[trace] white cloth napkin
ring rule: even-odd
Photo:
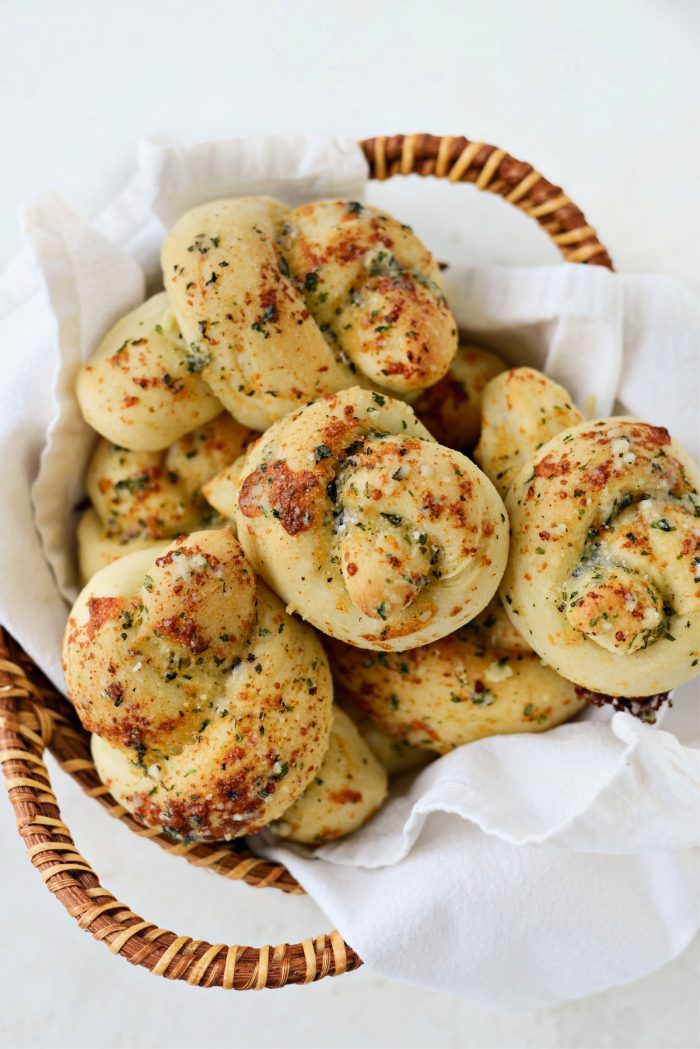
[[[596,712],[540,736],[503,736],[465,746],[397,785],[392,798],[371,823],[347,840],[309,854],[259,836],[258,847],[285,861],[368,964],[381,973],[469,996],[498,1009],[531,1009],[628,981],[661,966],[684,948],[698,927],[698,750],[666,729],[683,727],[673,710],[660,730],[638,723],[628,715]],[[0,506],[0,620],[61,688],[60,645],[69,600],[76,591],[72,541],[83,471],[94,438],[80,418],[72,392],[75,370],[113,320],[157,286],[159,249],[166,224],[195,203],[227,194],[268,193],[295,202],[323,196],[362,197],[367,165],[353,141],[299,137],[229,141],[192,146],[141,145],[136,176],[96,222],[89,225],[52,194],[37,199],[24,210],[27,248],[0,280],[0,343],[5,381],[0,392],[0,447],[7,493]],[[462,330],[519,363],[535,364],[566,385],[589,414],[608,414],[614,405],[666,426],[698,456],[698,305],[683,287],[666,278],[613,275],[594,267],[560,265],[530,269],[477,268],[447,270],[448,295]],[[676,698],[677,707],[697,700],[688,686]]]

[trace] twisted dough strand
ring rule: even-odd
[[[381,730],[405,745],[443,754],[466,743],[497,734],[545,731],[574,716],[586,703],[575,687],[544,664],[510,624],[497,598],[478,618],[443,639],[402,653],[370,654],[335,641],[325,643],[336,684]]]
[[[85,728],[96,734],[94,749],[98,772],[122,804],[150,826],[159,826],[182,838],[223,839],[254,832],[283,813],[300,795],[319,767],[327,749],[331,722],[332,690],[326,658],[312,630],[285,613],[282,604],[254,574],[229,529],[193,533],[156,552],[152,550],[131,554],[97,573],[79,597],[68,620],[63,650],[67,690]]]
[[[251,448],[243,466],[231,472],[240,485],[236,511],[239,539],[256,569],[293,609],[326,633],[365,648],[401,650],[436,639],[472,618],[489,602],[499,582],[507,554],[507,521],[502,504],[492,485],[465,456],[436,444],[406,404],[356,387],[317,402],[279,421]]]
[[[398,394],[410,394],[431,385],[445,374],[457,351],[457,326],[446,304],[439,268],[433,257],[409,227],[376,208],[354,202],[323,200],[299,207],[286,216],[277,241],[291,271],[303,286],[307,307],[342,360],[348,362],[353,375],[364,376],[379,387]]]
[[[212,421],[184,435],[165,451],[130,451],[103,440],[98,442],[86,473],[86,488],[91,504],[81,518],[77,532],[79,562],[82,582],[86,582],[96,571],[125,554],[150,547],[162,540],[214,524],[216,517],[202,495],[203,485],[208,479],[241,454],[253,435],[226,413],[222,413]]]
[[[293,210],[268,197],[249,197],[214,202],[191,210],[177,222],[164,242],[162,254],[164,284],[198,370],[228,410],[244,424],[261,431],[290,411],[322,395],[362,383],[403,392],[416,391],[442,378],[458,345],[455,322],[445,303],[438,266],[409,228],[373,208],[353,202],[322,201]]]
[[[503,372],[487,384],[482,397],[482,431],[473,456],[504,498],[518,470],[534,451],[563,430],[583,422],[584,416],[575,406],[567,390],[536,370],[524,366]]]
[[[314,845],[338,839],[356,830],[375,813],[387,796],[387,774],[349,716],[339,706],[334,706],[329,746],[319,771],[301,796],[270,828],[272,832],[289,840]]]
[[[542,658],[567,678],[593,691],[629,697],[665,692],[692,678],[697,672],[700,649],[700,479],[696,465],[666,430],[631,418],[611,418],[581,424],[552,438],[520,468],[507,498],[512,533],[511,554],[500,592],[510,618]]]
[[[103,437],[123,448],[143,452],[162,451],[187,432],[211,420],[221,412],[222,406],[198,373],[198,360],[190,353],[164,293],[158,293],[124,317],[109,331],[86,364],[80,369],[76,382],[76,393],[84,419]]]

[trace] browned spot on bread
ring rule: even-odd
[[[435,520],[440,517],[445,507],[445,502],[443,497],[437,497],[431,492],[427,492],[424,497],[423,505],[423,509],[427,510],[431,520]]]
[[[336,791],[329,792],[329,796],[332,801],[339,804],[356,803],[363,801],[363,797],[362,792],[346,787]]]
[[[89,620],[86,628],[88,636],[92,639],[101,629],[105,623],[118,617],[125,605],[124,599],[119,597],[91,597],[88,602],[88,608]]]
[[[198,545],[185,546],[188,537],[182,536],[175,540],[176,546],[165,554],[155,559],[155,565],[158,567],[165,567],[172,564],[177,557],[184,556],[190,558],[196,555],[202,556],[206,561],[209,568],[213,570],[220,566],[220,560],[214,555],[202,550]],[[231,561],[239,561],[243,559],[239,552]],[[195,575],[202,572],[202,568],[198,569],[192,569]]]
[[[199,634],[197,623],[188,616],[174,616],[162,619],[155,624],[154,631],[171,641],[189,649],[196,656],[208,648],[208,642]]]
[[[413,404],[414,411],[427,427],[432,435],[441,443],[449,445],[451,435],[449,421],[451,415],[457,415],[461,408],[471,400],[462,382],[449,373],[436,384],[422,391],[419,397]]]
[[[342,450],[349,437],[355,434],[358,429],[359,420],[355,415],[353,405],[346,405],[344,412],[345,420],[333,417],[322,431],[321,440],[336,454]]]
[[[150,791],[140,795],[134,814],[149,826],[161,826],[178,837],[186,839],[205,836],[214,825],[218,836],[227,835],[239,835],[244,828],[253,831],[264,807],[264,799],[250,791],[250,770],[244,769],[215,782],[215,795],[193,794],[177,798],[171,795],[164,795],[160,790],[152,797]],[[266,783],[260,793],[273,793],[275,788],[274,780]],[[244,819],[235,819],[236,815]]]
[[[550,454],[542,459],[536,466],[534,472],[536,477],[543,477],[549,479],[564,476],[569,474],[571,470],[571,463],[568,455],[565,455],[558,459]]]
[[[270,513],[279,520],[287,534],[294,535],[312,527],[315,523],[314,502],[320,487],[318,480],[311,471],[293,471],[283,459],[261,465],[245,478],[239,496],[239,507],[246,517],[251,518]]]
[[[629,437],[637,447],[649,451],[655,451],[662,447],[671,443],[671,438],[667,428],[639,422],[627,426],[611,436]],[[594,440],[600,445],[608,444],[611,435],[608,429],[591,429],[580,434],[579,438]]]
[[[415,731],[422,732],[431,739],[438,742],[440,738],[438,733],[433,729],[427,725],[421,720],[413,720],[410,727]]]

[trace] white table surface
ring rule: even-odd
[[[132,170],[136,140],[147,135],[189,140],[254,133],[317,131],[362,135],[420,130],[482,138],[534,163],[581,204],[621,269],[669,273],[700,289],[697,122],[698,8],[694,1],[609,0],[464,3],[457,0],[343,0],[333,3],[272,0],[117,0],[0,0],[0,87],[3,151],[0,166],[0,266],[21,243],[15,211],[23,199],[47,187],[57,188],[85,214],[97,213]],[[0,1044],[4,1046],[605,1047],[696,1047],[700,1042],[698,943],[665,969],[626,987],[520,1017],[504,1016],[463,1001],[378,978],[365,969],[339,980],[262,995],[202,991],[151,977],[113,957],[70,921],[30,868],[6,801],[0,797],[2,932],[0,939]],[[69,826],[106,884],[137,911],[167,927],[216,942],[275,943],[328,930],[328,921],[311,901],[225,882],[174,860],[106,818],[64,774],[53,780]],[[500,201],[458,188],[410,179],[372,188],[372,197],[414,224],[440,258],[456,261],[552,261],[556,254],[532,223]]]

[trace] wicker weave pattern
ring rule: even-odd
[[[337,931],[298,943],[253,947],[208,943],[177,935],[142,919],[103,887],[88,862],[78,852],[60,812],[42,756],[47,745],[56,754],[63,768],[79,780],[88,794],[105,804],[112,815],[124,820],[141,835],[156,841],[174,855],[184,855],[193,863],[256,886],[275,885],[291,893],[303,891],[285,869],[236,848],[182,845],[137,824],[111,799],[99,781],[89,757],[86,735],[71,725],[69,717],[54,708],[57,696],[34,667],[31,681],[24,669],[32,666],[21,651],[0,630],[0,758],[11,803],[30,858],[46,884],[80,926],[131,962],[166,978],[184,980],[192,984],[238,989],[278,988],[288,983],[306,983],[355,969],[362,962]]]
[[[274,887],[294,895],[304,891],[285,867],[257,857],[241,844],[178,843],[156,830],[143,827],[118,805],[98,778],[90,756],[89,739],[69,705],[0,626],[0,758],[9,795],[30,859],[49,889],[84,930],[108,944],[110,951],[158,975],[200,986],[217,986],[239,990],[281,987],[289,983],[307,983],[354,970],[363,962],[337,931],[292,945],[253,947],[208,943],[172,933],[140,918],[102,886],[88,862],[77,852],[69,831],[61,816],[42,755],[48,747],[64,770],[80,783],[83,789],[134,832],[191,863],[256,887]],[[567,261],[613,267],[609,255],[578,207],[557,187],[547,181],[529,164],[519,161],[496,147],[461,137],[414,135],[371,138],[360,143],[369,165],[370,177],[382,180],[398,174],[416,174],[475,184],[479,188],[498,194],[537,220]]]
[[[535,219],[557,247],[568,262],[600,265],[612,269],[613,265],[605,247],[599,242],[596,232],[587,222],[583,213],[560,188],[547,180],[528,163],[516,159],[495,146],[458,137],[414,134],[371,138],[363,141],[361,145],[370,168],[370,177],[382,180],[393,176],[414,174],[444,178],[451,182],[471,182],[481,189],[501,196]]]

